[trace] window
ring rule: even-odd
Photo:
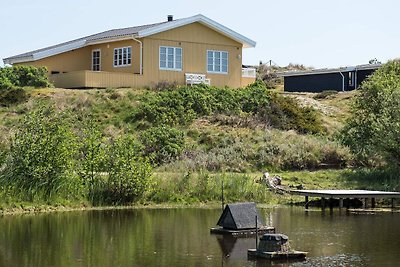
[[[349,74],[349,86],[354,86],[354,73],[352,72],[347,73]]]
[[[124,47],[120,48],[115,48],[114,51],[114,67],[117,67],[130,66],[131,64],[132,59],[131,54],[131,47]]]
[[[182,69],[182,48],[178,47],[177,47],[160,46],[159,57],[159,65],[160,69],[167,70],[174,70],[181,71]]]
[[[228,73],[228,52],[224,51],[218,51],[208,50],[207,53],[207,70],[208,72],[221,73]]]
[[[101,51],[99,50],[93,50],[92,53],[92,70],[95,71],[100,71],[101,69]]]

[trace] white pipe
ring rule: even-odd
[[[345,78],[342,72],[339,71],[340,75],[341,73],[342,79],[342,90],[344,93],[345,89],[344,91],[345,83]]]
[[[132,35],[132,39],[140,44],[140,75],[144,74],[143,73],[143,43],[139,40],[135,38]]]
[[[357,68],[354,73],[355,77],[354,76],[355,82],[355,88],[356,90],[358,86],[357,85],[357,75],[358,77]]]

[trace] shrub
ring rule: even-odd
[[[249,114],[255,118],[259,118],[260,122],[268,121],[271,126],[284,130],[293,129],[302,133],[319,133],[324,131],[317,112],[313,108],[301,107],[294,99],[283,97],[277,94],[270,92],[262,81],[257,82],[244,88],[239,90],[235,90],[227,88],[216,88],[203,85],[191,87],[182,87],[176,90],[168,90],[153,94],[147,94],[142,100],[140,105],[134,115],[132,116],[134,120],[143,120],[155,125],[165,124],[170,126],[183,125],[191,124],[195,118],[217,114],[238,115],[244,113]]]
[[[100,200],[96,200],[97,192],[103,185],[103,181],[101,175],[101,173],[105,171],[106,159],[106,151],[105,140],[102,133],[93,119],[88,119],[83,123],[84,127],[78,138],[80,138],[78,152],[78,171],[83,183],[84,187],[88,189],[88,198],[92,203],[96,203]]]
[[[156,127],[150,128],[141,134],[141,140],[144,146],[144,154],[152,159],[154,164],[159,165],[170,161],[177,158],[183,150],[184,146],[184,136],[183,132],[175,128],[167,126],[160,126]]]
[[[43,109],[27,114],[22,122],[13,139],[12,139],[10,151],[2,177],[1,184],[7,187],[11,187],[15,192],[31,201],[36,197],[42,198],[48,200],[55,195],[62,195],[66,197],[76,197],[77,181],[73,171],[73,159],[75,147],[74,148],[75,141],[66,122],[60,117],[53,115],[54,110],[47,110]]]
[[[360,93],[356,96],[351,115],[341,133],[340,138],[343,144],[349,146],[362,162],[367,165],[377,163],[371,162],[371,158],[376,158],[377,155],[385,158],[388,163],[393,164],[400,165],[400,150],[399,143],[400,121],[400,61],[391,61],[386,64],[376,71],[361,85]]]
[[[325,130],[320,119],[319,115],[313,108],[300,106],[297,100],[288,97],[284,97],[277,94],[272,94],[270,102],[270,105],[259,114],[260,118],[267,121],[274,127],[278,129],[285,130],[295,130],[300,133],[323,133]]]
[[[50,87],[52,86],[48,79],[47,72],[48,74],[47,68],[41,67],[25,66],[21,65],[21,66],[6,67],[0,69],[0,73],[3,72],[3,75],[0,74],[0,76],[6,77],[10,81],[12,85],[19,87],[27,86],[36,87]]]
[[[151,167],[146,158],[140,155],[142,148],[135,140],[128,136],[124,137],[121,137],[112,142],[108,150],[108,179],[105,185],[102,193],[103,201],[108,204],[128,204],[136,201],[143,196],[147,189],[150,181],[151,173]]]
[[[12,89],[0,90],[0,106],[9,106],[21,103],[26,101],[29,97],[29,96],[24,89],[20,88],[10,88]]]

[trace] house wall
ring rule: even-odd
[[[92,51],[98,49],[101,51],[101,70],[104,71],[116,72],[135,73],[140,73],[140,47],[139,43],[133,40],[123,40],[125,41],[120,41],[108,43],[98,44],[78,49],[46,58],[40,60],[29,62],[21,63],[21,65],[42,66],[46,66],[51,74],[52,71],[63,72],[67,72],[83,70],[91,70],[92,66]],[[124,47],[131,46],[132,48],[132,62],[131,66],[121,67],[113,67],[114,52],[114,48]]]
[[[284,77],[284,91],[291,92],[320,92],[330,90],[343,91],[343,80],[342,75],[338,72],[335,73],[326,73],[320,74],[302,75],[290,76]],[[353,72],[357,77],[356,81],[357,83],[357,87],[370,75],[376,70],[357,70],[359,71]],[[356,87],[355,85],[351,86],[349,84],[349,72],[341,72],[344,76],[344,90],[347,91],[354,90]]]
[[[339,73],[324,73],[322,74],[300,75],[284,77],[284,91],[291,92],[320,92],[330,90],[343,91],[343,76]],[[349,90],[348,85],[349,81],[349,77],[348,72],[343,72],[344,78],[344,89],[345,91]]]
[[[366,80],[368,77],[369,76],[375,72],[375,70],[358,70],[357,73],[357,86],[360,86],[364,80]]]
[[[199,23],[194,23],[181,27],[160,33],[141,39],[143,43],[143,74],[140,84],[143,83],[148,86],[152,86],[162,81],[183,84],[185,83],[185,73],[191,73],[206,74],[206,77],[211,79],[211,85],[216,86],[228,86],[236,88],[251,81],[242,80],[242,44],[235,41]],[[60,73],[87,70],[91,70],[92,51],[96,49],[101,49],[101,71],[136,74],[140,73],[140,47],[139,43],[133,40],[122,41],[93,45],[32,62],[23,63],[24,65],[41,66],[45,66],[49,69],[49,73],[55,71]],[[159,46],[167,46],[182,47],[182,54],[183,58],[181,71],[159,70]],[[207,73],[207,50],[227,51],[229,60],[228,70],[228,74],[223,74]],[[124,67],[113,67],[114,48],[132,46],[132,66]],[[113,80],[115,78],[108,74],[101,77],[108,77]],[[104,83],[113,87],[119,87],[110,85],[112,81],[108,81]],[[53,76],[54,81],[61,80],[57,78]],[[55,86],[61,86],[56,83]],[[61,84],[65,85],[65,81]]]
[[[25,65],[39,67],[46,66],[51,74],[52,71],[62,72],[66,72],[82,70],[91,70],[91,47],[85,47],[78,49],[74,50],[53,56],[42,59],[35,61],[13,64],[16,65]]]
[[[181,84],[185,84],[185,73],[191,73],[206,74],[206,77],[211,79],[211,85],[216,86],[220,86],[241,87],[242,44],[224,36],[213,30],[199,23],[194,23],[189,25],[150,36],[144,39],[144,75],[149,78],[150,83],[154,83],[160,81],[167,81],[171,82],[176,81]],[[182,47],[183,62],[182,71],[159,70],[159,46],[167,46]],[[228,74],[217,74],[207,73],[207,61],[206,56],[207,50],[214,50],[227,51],[229,59],[228,70]]]
[[[120,41],[116,42],[99,44],[90,46],[90,51],[97,49],[101,49],[101,71],[116,72],[132,73],[139,74],[140,72],[140,45],[137,41],[131,40]],[[114,61],[114,48],[128,47],[126,46],[132,46],[132,62],[131,66],[117,67],[113,67]],[[91,61],[91,56],[90,59]]]

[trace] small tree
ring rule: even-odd
[[[105,142],[103,135],[98,126],[93,119],[89,119],[84,122],[84,127],[80,135],[78,165],[79,163],[79,174],[83,181],[83,183],[89,192],[89,198],[92,203],[94,201],[94,197],[95,191],[102,187],[102,183],[101,174],[105,170],[104,168],[106,159]]]
[[[400,61],[391,61],[380,68],[363,83],[360,91],[356,98],[352,109],[352,113],[340,135],[342,142],[350,147],[353,152],[365,163],[370,163],[369,159],[380,156],[386,159],[388,163],[392,163],[400,165],[400,71]]]
[[[55,110],[47,110],[43,108],[38,111],[27,114],[21,124],[14,137],[11,141],[11,145],[5,168],[1,177],[1,184],[10,188],[25,199],[32,201],[36,197],[43,197],[46,201],[56,194],[74,195],[73,189],[76,189],[76,181],[73,174],[73,156],[75,151],[74,147],[75,141],[66,122],[59,116],[53,115]]]
[[[104,198],[110,204],[129,204],[139,199],[147,190],[150,180],[152,170],[147,158],[143,157],[141,152],[142,148],[131,136],[125,136],[117,139],[111,143],[108,153],[109,157],[108,162],[108,181]]]

